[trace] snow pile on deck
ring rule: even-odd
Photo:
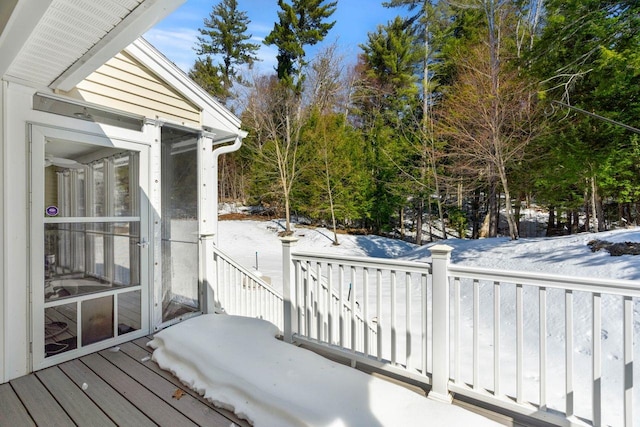
[[[432,401],[406,389],[331,361],[308,351],[275,339],[278,330],[273,324],[259,319],[226,315],[204,315],[186,321],[157,333],[148,345],[155,349],[153,358],[162,368],[172,372],[185,383],[219,406],[232,410],[240,417],[248,419],[257,426],[414,426],[481,426],[498,425],[487,419],[458,407]]]

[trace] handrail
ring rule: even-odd
[[[214,253],[224,258],[226,262],[235,268],[243,272],[243,274],[249,277],[253,280],[257,282],[263,287],[268,290],[275,295],[277,295],[282,298],[281,292],[275,289],[262,278],[249,269],[244,266],[233,260],[233,258],[227,254],[218,247],[214,247]]]
[[[608,294],[625,296],[640,297],[640,281],[606,279],[587,277],[569,276],[532,272],[520,272],[504,270],[491,269],[479,267],[450,264],[448,270],[450,276],[461,277],[480,280],[495,281],[526,285],[541,286],[543,282],[545,287],[569,290],[591,292],[600,292]]]
[[[347,256],[338,256],[330,254],[309,252],[303,253],[292,253],[291,255],[293,260],[305,261],[324,262],[336,264],[342,263],[357,267],[370,267],[378,265],[387,269],[394,269],[418,273],[422,273],[427,269],[430,273],[431,264],[423,262],[369,257]]]

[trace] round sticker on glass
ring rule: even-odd
[[[48,216],[57,216],[59,212],[58,208],[55,206],[48,206],[45,211]]]

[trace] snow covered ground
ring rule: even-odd
[[[430,257],[429,247],[435,244],[446,244],[453,247],[451,262],[457,264],[518,271],[533,271],[574,276],[595,277],[613,279],[640,280],[640,259],[633,256],[611,257],[606,251],[592,252],[586,243],[595,239],[617,242],[631,241],[640,243],[640,228],[631,228],[598,233],[585,233],[574,235],[544,238],[525,238],[515,241],[504,238],[471,240],[449,239],[418,247],[411,243],[374,236],[339,235],[340,246],[332,245],[332,232],[326,229],[296,228],[294,233],[299,239],[296,250],[304,252],[320,252],[338,255],[351,255],[428,261]],[[273,286],[280,287],[282,265],[281,244],[276,232],[283,230],[279,221],[221,221],[219,227],[219,245],[224,251],[246,267],[255,268],[257,255],[259,272],[272,278]]]

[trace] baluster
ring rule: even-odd
[[[369,270],[365,267],[363,270],[363,310],[364,324],[363,328],[364,346],[363,344],[365,357],[369,356],[370,350],[370,341],[369,337],[370,331],[368,302],[369,298]]]
[[[391,361],[392,365],[396,365],[396,300],[396,272],[393,270],[391,270],[391,308]]]
[[[411,320],[411,316],[412,312],[411,307],[411,275],[408,271],[405,274],[405,305],[406,327],[406,365],[407,369],[412,369],[413,366],[412,361],[412,341]]]
[[[494,288],[494,361],[494,395],[496,396],[500,395],[500,323],[501,300],[500,293],[500,282],[496,281],[495,280],[493,290]]]
[[[236,284],[238,291],[237,295],[238,297],[238,306],[240,310],[239,313],[241,315],[245,315],[245,300],[244,302],[245,295],[242,280],[240,273],[238,269],[234,267],[234,277],[235,277],[234,281]]]
[[[265,311],[262,309],[264,298],[264,294],[262,291],[263,288],[259,285],[257,281],[251,279],[253,300],[252,305],[254,311],[253,313],[253,317],[259,317],[260,315],[264,315]]]
[[[305,326],[305,333],[308,338],[312,338],[313,333],[314,331],[312,327],[313,323],[313,305],[314,301],[313,300],[314,296],[312,291],[313,287],[313,279],[311,273],[311,263],[308,261],[306,261],[305,282],[305,315],[306,319]]]
[[[479,387],[479,281],[474,279],[473,284],[473,388],[477,390]]]
[[[592,330],[592,337],[593,389],[593,404],[593,420],[592,418],[593,425],[601,425],[602,384],[602,370],[601,351],[602,353],[601,332],[602,328],[601,324],[602,320],[601,313],[601,293],[594,293],[592,296],[593,323]]]
[[[344,307],[344,265],[339,263],[339,299],[338,303],[339,315],[339,343],[340,347],[345,347],[345,330]]]
[[[236,281],[235,272],[235,268],[230,265],[229,267],[230,283],[232,287],[233,299],[233,305],[234,312],[230,314],[240,314],[240,311],[238,295],[240,290],[238,285]]]
[[[328,301],[329,299],[328,308],[328,344],[334,344],[334,322],[335,324],[334,315],[333,287],[333,264],[329,263],[327,265],[328,287]]]
[[[453,318],[454,324],[453,326],[454,330],[454,368],[455,382],[460,383],[462,382],[460,374],[460,364],[461,346],[460,334],[461,312],[460,305],[461,307],[461,285],[459,277],[455,277],[454,282],[454,320]]]
[[[428,276],[425,274],[421,274],[421,309],[422,341],[421,345],[422,351],[422,374],[426,376],[428,372],[428,318],[427,314],[428,302],[428,289],[427,284]]]
[[[246,316],[248,311],[247,307],[248,303],[247,298],[247,290],[241,272],[238,268],[235,268],[235,273],[236,281],[238,284],[240,291],[239,295],[240,297],[240,304],[241,310],[240,314]]]
[[[350,270],[351,274],[351,298],[350,302],[351,312],[350,330],[351,338],[351,350],[355,352],[357,348],[357,334],[356,311],[356,269],[353,265]]]
[[[226,261],[224,267],[225,271],[224,274],[225,278],[226,294],[226,302],[229,306],[224,308],[229,310],[228,313],[230,314],[234,313],[235,308],[234,305],[235,300],[233,298],[235,291],[235,287],[232,281],[231,271],[230,266]]]
[[[380,360],[382,359],[382,349],[383,345],[382,338],[383,335],[382,330],[382,322],[383,318],[382,313],[382,270],[378,269],[376,271],[376,299],[377,321],[377,359]]]
[[[302,335],[306,335],[305,331],[303,331],[304,327],[304,299],[305,297],[303,293],[304,287],[304,283],[302,267],[302,260],[296,261],[295,266],[296,277],[295,281],[296,297],[296,301],[298,321],[298,326],[299,330],[297,332]]]
[[[634,386],[633,381],[633,326],[633,298],[625,295],[624,300],[624,324],[623,328],[624,342],[624,426],[633,426],[633,390]]]
[[[547,291],[545,287],[541,287],[539,290],[539,373],[540,381],[539,398],[540,410],[546,411],[547,405],[546,395],[547,383],[547,344],[546,305],[546,295]]]
[[[566,392],[566,416],[570,417],[574,415],[574,399],[573,376],[573,370],[574,364],[573,359],[573,348],[574,344],[573,339],[573,292],[570,290],[565,290],[565,297],[565,352],[566,376],[565,374]]]
[[[523,366],[524,344],[523,300],[523,286],[519,284],[516,284],[516,361],[516,403],[523,403]]]
[[[321,280],[322,276],[321,266],[320,262],[316,262],[316,290],[317,294],[316,301],[317,328],[317,337],[318,341],[324,341],[324,304],[325,296]]]

